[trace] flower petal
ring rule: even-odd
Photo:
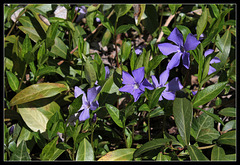
[[[166,69],[164,72],[163,71],[159,77],[159,82],[160,86],[164,86],[167,81],[169,76],[170,70]]]
[[[172,53],[176,52],[180,49],[179,46],[171,44],[172,43],[163,43],[161,44],[158,45],[159,50],[163,53],[161,54],[168,55]]]
[[[182,89],[183,87],[181,83],[182,82],[180,82],[178,77],[173,78],[167,85],[166,83],[166,89],[164,90],[171,92],[175,92]]]
[[[157,79],[154,75],[150,76],[152,77],[152,80],[154,88],[156,88],[160,86]]]
[[[95,101],[91,103],[90,106],[91,111],[92,110],[96,110],[99,106],[99,105],[98,101]]]
[[[150,90],[153,90],[154,88],[152,84],[148,82],[149,81],[145,78],[142,82],[139,87],[142,91],[145,91],[145,87],[146,88]]]
[[[142,93],[143,93],[145,92],[139,89],[135,89],[131,94],[132,94],[134,98],[134,102],[136,102],[138,100]]]
[[[97,91],[95,87],[91,87],[93,88],[89,88],[87,91],[87,98],[90,103],[92,103],[96,97],[97,95]]]
[[[110,74],[110,70],[108,66],[105,66],[105,79],[107,79],[108,78]]]
[[[211,66],[209,66],[209,68],[208,75],[209,75],[217,70]]]
[[[162,95],[165,99],[170,100],[174,100],[175,98],[175,93],[165,91],[165,92],[162,93]]]
[[[74,92],[74,97],[76,98],[82,94],[85,95],[85,92],[80,88],[76,86],[75,85]]]
[[[215,63],[220,63],[221,61],[218,57],[214,57],[210,62],[210,64]]]
[[[124,92],[132,93],[132,92],[134,89],[133,85],[126,85],[122,87],[119,89],[119,91]]]
[[[127,72],[126,71],[122,71],[122,74],[123,82],[121,83],[126,84],[134,84],[135,82],[134,78]]]
[[[99,93],[102,87],[101,86],[97,86],[96,88],[95,86],[97,93]]]
[[[90,118],[89,109],[87,108],[85,109],[84,109],[81,113],[79,117],[79,121],[84,121],[89,118]]]
[[[184,67],[188,69],[189,69],[190,63],[190,53],[186,52],[184,52],[182,58]]]
[[[189,33],[186,39],[184,46],[185,51],[193,50],[197,48],[196,47],[200,44],[200,41],[199,41],[195,38],[193,34]]]
[[[175,27],[171,33],[168,37],[168,40],[170,40],[177,44],[177,45],[182,46],[183,46],[183,36],[177,28]]]
[[[204,54],[205,57],[213,53],[215,51],[213,49],[209,49],[205,51]]]
[[[133,70],[132,73],[134,77],[136,83],[137,82],[139,84],[143,81],[144,77],[144,67],[140,67],[140,68]]]
[[[175,54],[170,61],[167,66],[167,69],[170,70],[173,68],[178,66],[180,62],[180,58],[182,54],[182,53],[179,52]]]

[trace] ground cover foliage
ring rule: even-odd
[[[236,4],[230,4],[56,4],[4,4],[4,11],[4,150],[4,161],[52,161],[57,160],[80,161],[227,161],[236,161],[236,108],[235,104],[236,62]]]

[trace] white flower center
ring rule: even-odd
[[[136,83],[133,85],[134,89],[138,89],[139,87],[140,86]]]

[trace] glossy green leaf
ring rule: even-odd
[[[133,48],[130,59],[130,65],[132,72],[135,68],[135,65],[137,57],[136,52],[135,54],[135,49]]]
[[[225,108],[220,111],[219,112],[220,115],[232,117],[236,117],[236,108],[232,107],[228,107],[226,108]]]
[[[26,36],[24,40],[22,46],[21,55],[24,59],[25,57],[25,55],[32,50],[32,46],[31,41],[29,38],[28,34],[26,34]]]
[[[99,161],[132,161],[133,159],[133,154],[136,149],[132,148],[125,148],[123,149],[119,149],[112,151],[109,152],[98,160]]]
[[[93,87],[97,79],[96,73],[93,66],[87,58],[85,65],[84,66],[84,71],[86,79],[90,85],[90,87]]]
[[[31,160],[31,156],[30,158],[28,151],[27,153],[27,146],[25,141],[22,141],[15,150],[12,154],[11,158],[9,159],[12,161],[29,161]]]
[[[170,4],[168,5],[171,11],[171,14],[174,15],[178,9],[178,8],[182,6],[182,4]]]
[[[48,39],[48,38],[52,40],[53,42],[47,42],[47,41],[51,41],[50,40],[46,40],[46,49],[47,48],[48,48],[54,45],[54,42],[55,38],[56,38],[59,25],[59,24],[57,21],[56,23],[52,23],[47,30],[46,34],[46,38]]]
[[[143,104],[139,107],[138,111],[145,111],[150,112],[151,110],[147,104],[145,103]]]
[[[222,130],[222,132],[226,132],[232,130],[232,129],[236,129],[236,120],[232,120],[228,122],[224,125],[224,126]]]
[[[129,106],[124,109],[125,113],[125,117],[126,119],[133,114],[135,110],[135,106],[133,105],[131,105]]]
[[[110,104],[105,104],[107,110],[113,120],[119,127],[123,128],[123,126],[120,116],[120,112],[117,108]]]
[[[209,9],[205,8],[204,9],[201,16],[200,17],[197,23],[197,30],[196,28],[197,34],[197,39],[199,40],[200,35],[202,34],[206,27],[208,19],[208,10]]]
[[[186,40],[186,39],[189,33],[191,33],[190,29],[186,26],[180,25],[176,25],[176,26],[182,34],[185,42]]]
[[[130,54],[131,50],[131,41],[126,40],[126,42],[125,40],[122,44],[121,51],[121,57],[120,55],[122,63],[126,60],[127,60]]]
[[[236,130],[231,130],[233,131],[230,131],[221,135],[218,139],[217,142],[218,144],[227,145],[236,146]]]
[[[151,61],[149,61],[148,67],[146,71],[146,74],[149,74],[151,70],[155,69],[158,65],[159,67],[159,65],[163,59],[167,58],[167,56],[163,55],[157,55],[156,57],[155,55]]]
[[[220,136],[219,132],[214,128],[204,128],[206,129],[201,129],[199,132],[198,136],[197,137],[197,141],[203,143],[208,144],[212,144],[212,141],[216,139]]]
[[[26,141],[24,142],[30,141],[33,137],[32,131],[25,126],[24,125],[21,129],[21,131],[17,139],[17,146],[19,146],[19,145],[22,141]]]
[[[151,141],[147,142],[144,144],[138,149],[134,152],[133,157],[135,158],[140,156],[144,153],[158,148],[166,145],[170,143],[172,141],[169,139],[158,138],[160,139],[155,139]]]
[[[92,12],[88,12],[86,15],[86,20],[87,24],[91,31],[91,32],[97,28],[94,26],[94,21],[96,13],[95,11]]]
[[[37,132],[39,129],[41,133],[46,131],[47,124],[52,115],[54,115],[55,112],[60,110],[60,109],[59,105],[55,102],[49,102],[45,100],[46,101],[35,101],[18,105],[18,110],[24,121],[28,127],[32,130],[36,132]]]
[[[164,115],[164,108],[158,107],[157,108],[151,111],[150,114],[150,118]]]
[[[165,155],[161,152],[157,155],[156,160],[157,161],[171,161],[171,156],[167,155]]]
[[[192,145],[188,145],[187,147],[190,157],[191,160],[196,161],[206,161],[209,159],[200,151],[202,150],[200,150],[196,147]]]
[[[187,98],[184,98],[176,97],[173,103],[173,113],[175,120],[176,125],[181,136],[183,140],[185,145],[188,145],[190,141],[190,131],[192,120],[193,113],[193,109],[191,101]]]
[[[91,5],[87,8],[87,12],[91,12],[96,10],[102,5],[100,4],[96,5],[98,6],[92,5]]]
[[[117,19],[122,16],[126,14],[132,7],[132,4],[121,4],[123,5],[116,4],[115,6],[114,4],[114,9],[116,13],[117,17]]]
[[[54,96],[62,92],[67,90],[67,88],[64,84],[56,83],[40,83],[38,84],[34,84],[25,88],[13,97],[11,101],[10,102],[10,106],[12,106],[25,103],[36,100],[50,97]]]
[[[200,91],[195,95],[193,103],[193,107],[196,107],[207,103],[213,99],[221,93],[225,86],[226,86],[227,82],[222,82],[220,83],[214,84],[205,88],[201,91]]]
[[[85,138],[80,142],[77,152],[76,157],[77,162],[78,161],[94,161],[94,153],[91,145],[89,141]]]
[[[228,161],[236,161],[236,154],[229,154],[225,155],[225,160]]]
[[[18,90],[19,82],[18,77],[17,79],[16,75],[9,71],[6,71],[6,73],[9,85],[14,92],[16,92]]]
[[[45,47],[45,43],[43,43],[39,49],[38,52],[37,56],[38,64],[39,66],[43,65],[46,61],[48,57],[46,51]]]
[[[154,89],[150,97],[149,96],[149,100],[148,105],[150,109],[154,108],[158,102],[161,94],[165,89],[165,87],[160,88]]]
[[[56,43],[52,46],[51,51],[51,52],[57,56],[62,57],[64,59],[68,58],[67,57],[67,49],[68,49],[64,42],[58,37],[56,37],[54,41]]]
[[[228,29],[221,38],[218,42],[218,44],[221,48],[223,51],[224,52],[220,52],[215,56],[217,57],[222,61],[219,63],[213,63],[212,66],[218,70],[224,66],[227,61],[228,57],[230,53],[231,47],[231,34],[229,29]]]
[[[224,161],[225,159],[225,152],[223,148],[218,146],[214,146],[211,153],[211,161]]]
[[[59,137],[58,136],[56,137],[43,148],[41,153],[40,155],[40,159],[43,161],[53,161],[57,159],[65,150],[65,149],[59,147],[59,149],[57,143]]]

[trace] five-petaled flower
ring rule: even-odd
[[[88,89],[87,92],[87,97],[84,91],[80,88],[76,86],[75,85],[74,94],[75,98],[76,98],[82,94],[83,95],[82,98],[82,105],[80,109],[78,110],[81,111],[82,111],[79,117],[79,121],[84,121],[90,117],[89,110],[89,109],[92,110],[96,110],[99,106],[98,100],[94,101],[99,91],[99,88],[97,87],[93,87]]]
[[[159,50],[165,55],[168,55],[172,53],[176,52],[175,54],[170,61],[167,66],[167,70],[171,70],[173,68],[178,66],[180,62],[180,58],[182,55],[182,61],[185,68],[189,69],[190,63],[190,53],[186,51],[193,50],[201,43],[194,37],[194,35],[190,33],[189,33],[184,44],[183,43],[183,36],[177,28],[174,28],[174,29],[168,37],[168,40],[173,41],[173,42],[178,45],[174,45],[170,43],[163,43],[158,45]]]
[[[159,99],[159,101],[163,100],[163,97],[168,100],[173,100],[175,99],[175,95],[176,91],[181,90],[183,87],[178,77],[173,78],[169,83],[165,84],[167,82],[168,76],[166,78],[166,76],[163,72],[159,77],[159,83],[157,79],[154,75],[150,76],[152,77],[152,80],[154,88],[157,88],[166,87],[162,93]]]
[[[125,84],[124,86],[119,89],[119,91],[123,92],[127,92],[134,96],[134,102],[136,102],[138,100],[142,93],[144,93],[145,89],[146,88],[150,90],[152,90],[154,89],[152,85],[150,84],[146,78],[144,78],[144,67],[141,67],[137,69],[132,71],[133,77],[127,72],[123,71],[122,74],[123,82],[121,83]]]
[[[218,57],[214,57],[210,62],[210,64],[215,63],[220,63],[221,62],[219,58]],[[214,50],[213,49],[209,49],[205,51],[204,55],[205,57],[213,53]],[[209,66],[209,70],[208,75],[209,75],[217,70],[211,66]]]

